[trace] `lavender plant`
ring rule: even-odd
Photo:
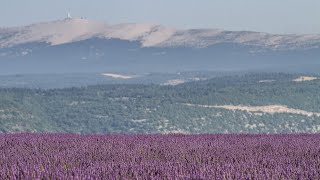
[[[179,135],[83,135],[58,134],[2,134],[0,138],[0,179],[121,179],[320,179],[320,135],[309,135],[305,134],[295,135]]]

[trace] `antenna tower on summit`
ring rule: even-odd
[[[70,12],[67,12],[67,18],[69,19],[73,18],[72,17]]]
[[[65,18],[68,19],[72,19],[72,18],[71,14],[69,10],[66,10],[67,17]]]

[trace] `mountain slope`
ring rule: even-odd
[[[197,47],[199,48],[221,43],[236,43],[274,49],[316,48],[319,47],[320,41],[320,35],[276,35],[265,33],[242,31],[226,31],[218,29],[203,29],[179,30],[158,25],[148,24],[138,24],[134,23],[113,25],[77,18],[67,18],[67,19],[44,23],[35,24],[23,27],[8,28],[0,30],[0,36],[2,37],[0,41],[0,46],[5,47],[28,43],[39,42],[46,42],[52,45],[58,45],[97,37],[109,39],[117,39],[133,41],[139,41],[143,47],[178,47],[182,46]]]
[[[162,73],[188,71],[251,71],[304,72],[320,72],[320,63],[318,59],[320,55],[320,35],[277,35],[255,32],[237,32],[212,29],[179,30],[158,25],[133,23],[113,25],[77,18],[69,19],[36,24],[23,27],[4,28],[0,29],[0,74],[79,73],[89,72],[100,73],[104,72],[117,73],[125,72],[142,73],[158,72]]]
[[[144,46],[152,46],[160,43],[166,40],[176,32],[174,29],[166,28],[158,25],[146,24],[133,24],[135,23],[128,24],[110,25],[103,23],[75,18],[67,19],[44,23],[35,24],[23,27],[8,28],[4,30],[0,30],[1,39],[0,44],[1,47],[8,47],[20,44],[39,42],[44,42],[53,45],[58,45],[94,38],[117,39],[133,41],[141,41]]]

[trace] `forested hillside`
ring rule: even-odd
[[[18,88],[0,89],[0,132],[59,132],[86,133],[205,133],[268,133],[301,132],[311,133],[320,132],[320,80],[315,78],[300,78],[301,75],[281,74],[253,74],[219,77],[204,81],[186,83],[175,86],[151,85],[100,85],[77,88],[43,90],[39,89],[22,89]]]

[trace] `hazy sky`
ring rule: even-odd
[[[229,30],[246,30],[261,31],[275,33],[315,33],[320,34],[320,0],[0,0],[0,26],[14,26],[64,18],[66,15],[66,9],[69,9],[73,16],[85,17],[89,19],[104,21],[110,23],[137,22],[143,22],[160,24],[180,28],[221,28]]]

